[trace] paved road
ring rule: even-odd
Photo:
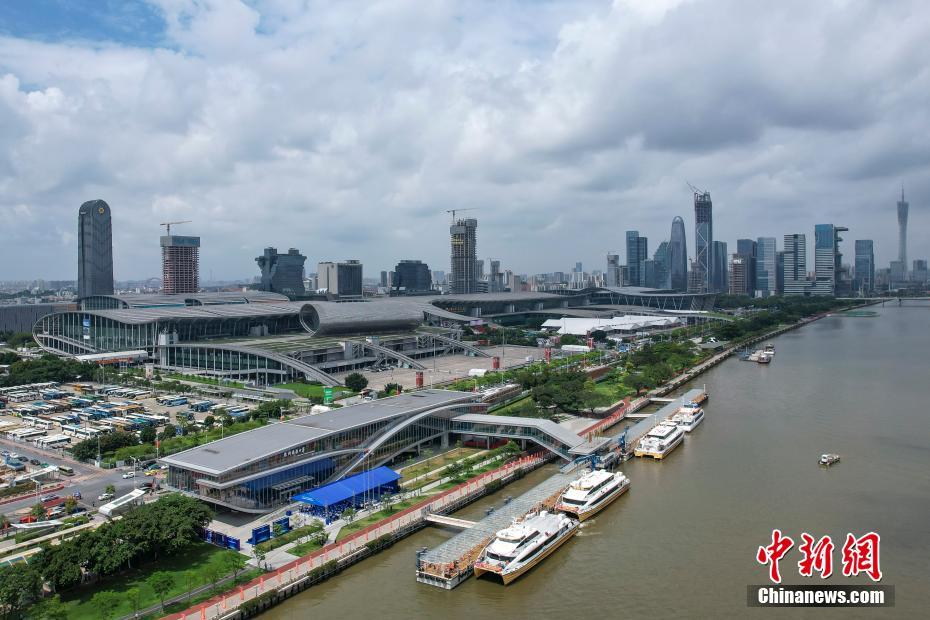
[[[56,465],[66,465],[72,467],[76,473],[73,477],[61,476],[61,482],[67,486],[64,490],[55,492],[63,497],[79,490],[83,497],[81,503],[90,508],[95,506],[97,497],[104,492],[107,485],[113,484],[116,488],[116,495],[120,496],[129,492],[138,484],[153,479],[139,474],[137,479],[122,479],[125,469],[104,470],[63,457],[60,450],[41,450],[30,444],[18,443],[5,438],[0,438],[0,449]],[[22,500],[0,505],[0,513],[8,516],[27,511],[35,504],[35,497],[31,496]],[[163,475],[156,478],[161,482]]]

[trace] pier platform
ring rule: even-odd
[[[537,507],[545,505],[552,507],[562,492],[578,475],[558,473],[552,476],[493,512],[467,529],[431,550],[418,554],[416,578],[418,582],[450,590],[454,588],[473,574],[473,567],[479,555],[490,541],[496,532],[509,526],[514,518],[520,517]]]
[[[707,399],[707,396],[703,389],[691,389],[681,397],[670,401],[657,412],[650,414],[634,414],[636,415],[645,415],[638,423],[629,428],[626,439],[628,450],[632,451],[638,441],[650,430],[659,423],[664,421],[675,413],[680,406],[683,400],[701,403]],[[618,433],[613,439],[616,443],[622,433]],[[632,415],[628,415],[627,418],[632,418]]]

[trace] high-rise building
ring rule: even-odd
[[[383,269],[380,273],[380,288],[388,288],[389,284],[388,283],[388,272]]]
[[[705,278],[704,289],[708,290],[712,287],[714,266],[713,255],[713,232],[712,201],[709,192],[699,192],[695,191],[694,198],[696,245],[696,260]]]
[[[736,252],[731,258],[730,265],[729,293],[733,295],[747,295],[748,287],[748,280],[749,258]]]
[[[810,283],[807,278],[806,247],[806,237],[803,233],[784,234],[784,295],[809,295],[811,291]]]
[[[619,254],[607,254],[607,266],[605,286],[610,287],[618,287],[622,285],[620,278],[620,271]]]
[[[289,249],[287,254],[279,254],[273,246],[264,249],[263,255],[255,259],[261,271],[260,290],[269,291],[291,296],[299,296],[305,294],[304,281],[304,266],[306,259],[296,248]]]
[[[907,273],[906,264],[901,261],[890,261],[890,283],[892,287],[897,288],[905,285]]]
[[[712,287],[715,292],[724,292],[728,290],[727,243],[719,241],[713,241],[713,280]]]
[[[490,270],[488,276],[488,292],[502,292],[504,289],[504,280],[501,268],[500,260],[492,259],[488,259],[489,268]]]
[[[747,274],[747,279],[746,294],[751,297],[755,296],[756,287],[757,253],[757,241],[750,239],[737,239],[737,253],[746,259],[744,263]]]
[[[395,276],[391,286],[393,291],[398,292],[403,292],[407,294],[414,293],[424,293],[432,290],[432,284],[430,271],[428,265],[419,260],[401,260],[396,266],[394,272]]]
[[[875,288],[875,268],[873,240],[856,240],[854,244],[855,255],[854,262],[854,275],[857,292],[866,295],[870,294]]]
[[[647,238],[640,236],[638,231],[633,230],[626,232],[626,262],[631,286],[646,286],[645,282],[644,263],[647,258]]]
[[[108,203],[99,199],[85,202],[79,207],[78,238],[78,296],[82,298],[94,295],[112,295],[114,291],[111,212]]]
[[[696,261],[691,261],[691,267],[688,273],[688,284],[687,293],[706,293],[707,279],[701,264]]]
[[[784,295],[785,289],[784,290],[785,278],[785,251],[778,251],[776,254],[776,288],[775,293],[778,295]]]
[[[583,273],[583,263],[581,262],[577,262],[576,261],[575,266],[573,271],[576,273]]]
[[[160,243],[162,251],[162,289],[165,294],[183,294],[194,293],[199,290],[199,258],[200,238],[195,236],[170,235],[160,237]]]
[[[675,291],[686,291],[688,287],[688,256],[685,227],[683,219],[676,216],[672,221],[668,253],[670,288]]]
[[[815,281],[812,292],[816,295],[836,296],[837,286],[841,279],[842,265],[842,255],[839,249],[839,242],[843,240],[838,234],[849,229],[843,227],[835,226],[831,224],[817,224],[815,228]]]
[[[899,229],[899,247],[898,260],[907,267],[907,230],[909,203],[905,201],[903,188],[902,186],[901,199],[897,204],[897,213]]]
[[[325,289],[329,294],[340,297],[360,297],[363,293],[362,281],[363,273],[363,267],[359,260],[348,260],[340,262],[319,262],[318,267],[318,285],[320,289]]]
[[[451,293],[461,294],[474,293],[478,291],[478,279],[476,254],[477,244],[477,220],[472,218],[458,220],[450,227],[451,245]]]
[[[654,259],[648,259],[642,262],[643,286],[650,288],[658,288],[656,280],[656,264]]]
[[[653,260],[655,264],[654,288],[667,289],[670,287],[669,279],[670,275],[669,264],[669,241],[662,241],[653,255]]]
[[[921,259],[915,259],[913,262],[913,267],[911,277],[912,282],[915,282],[922,285],[926,285],[928,281],[928,265],[927,260]]]
[[[776,287],[776,239],[768,237],[758,237],[756,247],[757,252],[756,259],[756,279],[755,286],[757,295],[764,297],[775,293]]]

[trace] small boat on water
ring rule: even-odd
[[[700,424],[704,419],[704,411],[696,402],[686,402],[669,419],[670,422],[681,428],[686,432],[690,432]]]
[[[630,479],[621,472],[612,473],[602,470],[596,470],[587,473],[571,483],[568,488],[562,495],[555,509],[570,514],[582,522],[598,513],[625,492],[630,487]]]
[[[664,458],[680,444],[684,436],[684,430],[676,425],[668,422],[665,422],[656,426],[651,430],[642,438],[634,451],[635,456],[639,457],[644,456],[648,456],[658,459]]]
[[[773,343],[768,343],[763,347],[763,352],[768,355],[773,356],[775,352],[775,348]]]
[[[829,467],[836,463],[840,462],[840,456],[837,454],[827,453],[829,454],[822,454],[819,460],[819,465],[826,467]]]
[[[763,352],[757,357],[756,362],[762,364],[767,364],[772,362],[772,356],[768,354]]]
[[[477,578],[485,574],[496,576],[506,585],[528,571],[572,537],[578,531],[579,521],[564,514],[543,511],[527,513],[522,519],[515,519],[512,525],[497,532],[494,539],[482,552],[473,568]]]

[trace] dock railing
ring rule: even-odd
[[[368,543],[423,523],[427,512],[440,512],[466,497],[479,491],[488,483],[508,477],[518,470],[535,468],[546,460],[544,452],[523,457],[492,470],[407,508],[386,519],[356,532],[339,541],[328,545],[308,555],[295,560],[274,571],[267,573],[232,591],[226,592],[181,612],[165,616],[169,620],[210,620],[231,615],[240,604],[271,591],[289,588],[307,578],[310,572],[334,561],[342,561],[362,551]]]

